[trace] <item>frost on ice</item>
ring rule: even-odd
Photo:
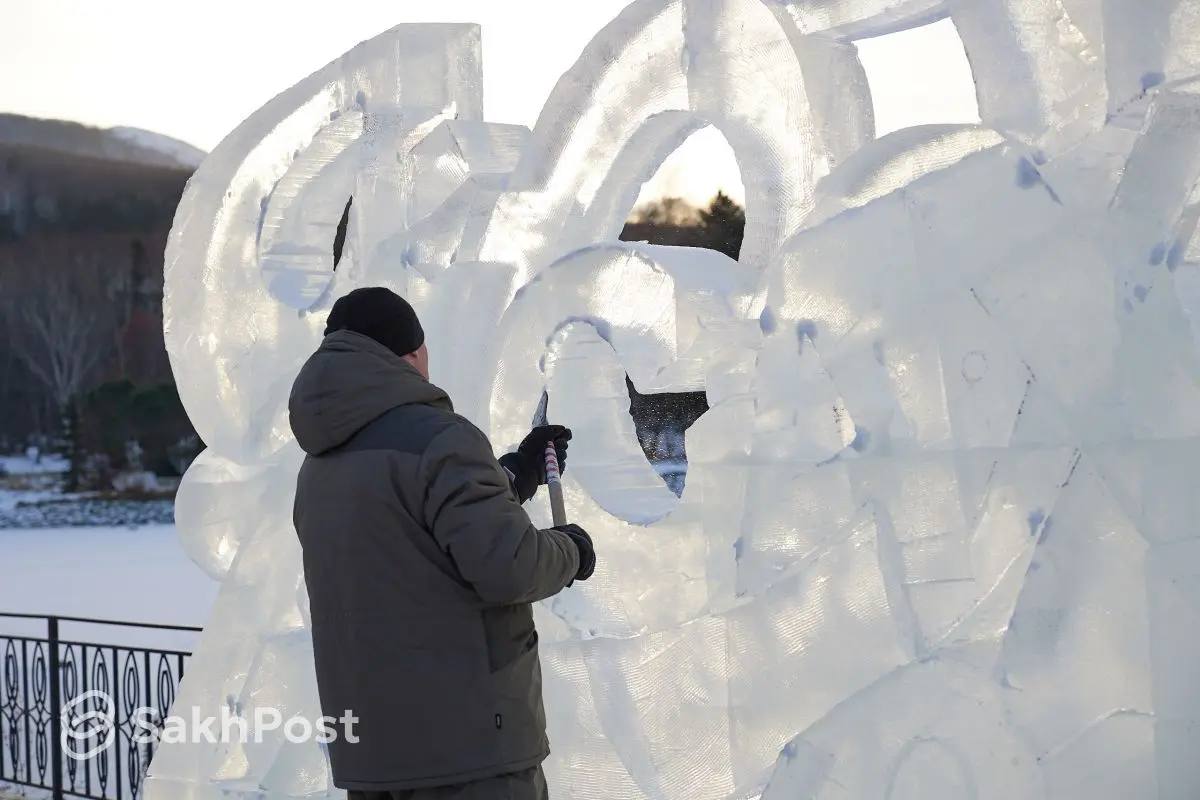
[[[166,336],[186,407],[209,448],[187,473],[176,508],[183,546],[224,585],[176,706],[319,716],[291,496],[300,455],[286,423],[287,391],[336,298],[357,286],[386,284],[413,301],[427,324],[435,378],[502,449],[523,435],[544,389],[555,420],[575,427],[567,506],[597,539],[598,575],[538,608],[553,754],[546,765],[555,796],[579,798],[1194,798],[1199,794],[1200,534],[1200,317],[1200,4],[1193,0],[638,0],[600,33],[554,90],[534,131],[482,120],[480,30],[468,25],[402,25],[360,46],[269,103],[227,138],[193,177],[177,216],[167,255]],[[740,263],[714,253],[616,241],[642,183],[688,135],[713,124],[736,151],[747,192],[748,232]],[[958,26],[975,74],[983,124],[910,128],[877,140],[855,40],[948,17]],[[257,744],[163,745],[149,773],[148,798],[336,797],[318,744],[293,745],[278,731]],[[676,498],[642,456],[628,412],[627,374],[641,392],[705,391],[711,408],[688,432],[686,490]],[[329,248],[351,197],[344,257],[333,271]]]

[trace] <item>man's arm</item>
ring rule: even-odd
[[[579,568],[579,550],[570,537],[561,531],[536,529],[514,496],[506,474],[493,456],[487,438],[471,425],[464,423],[452,426],[435,437],[422,457],[421,473],[426,489],[424,512],[426,524],[443,550],[452,558],[460,572],[487,604],[507,605],[537,601],[557,594],[575,578]]]

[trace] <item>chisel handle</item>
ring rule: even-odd
[[[555,527],[567,524],[566,514],[559,466],[556,449],[553,442],[549,442],[545,454],[547,485],[550,497],[553,523]]]

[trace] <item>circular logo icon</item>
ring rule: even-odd
[[[93,690],[76,697],[64,704],[61,715],[62,724],[61,741],[63,752],[69,757],[78,761],[88,760],[111,747],[116,738],[115,710],[112,698],[104,692]]]

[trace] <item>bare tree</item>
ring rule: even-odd
[[[89,306],[62,273],[44,273],[30,281],[18,297],[6,297],[5,317],[8,321],[10,345],[14,354],[37,381],[42,384],[52,400],[58,413],[71,467],[68,477],[68,491],[78,486],[77,419],[76,402],[88,379],[106,353],[108,338],[100,332],[100,316]]]
[[[98,335],[98,315],[89,310],[78,293],[74,293],[64,275],[46,275],[35,281],[23,299],[9,301],[10,339],[15,353],[32,375],[44,385],[58,408],[62,408],[73,401],[84,386],[86,380],[105,354],[105,337]]]

